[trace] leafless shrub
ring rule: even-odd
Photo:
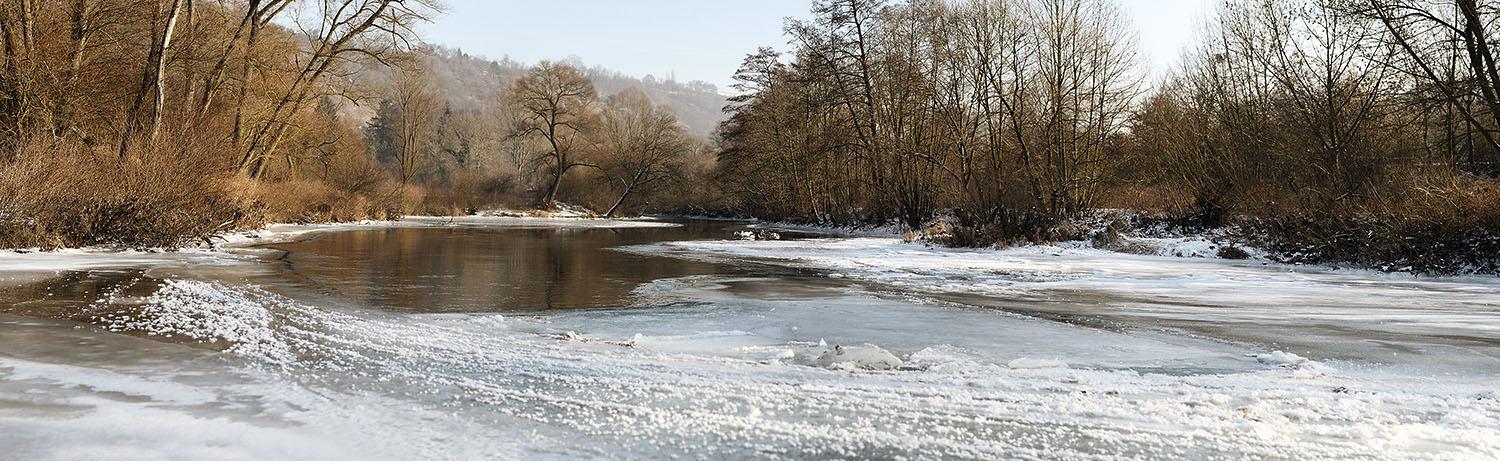
[[[0,166],[0,245],[15,248],[34,247],[49,248],[91,246],[173,248],[209,238],[214,233],[238,228],[254,222],[261,207],[229,187],[230,176],[225,169],[208,168],[200,158],[161,156],[148,157],[138,162],[117,163],[113,158],[99,159],[86,149],[64,146],[48,146],[48,154],[28,152],[17,162]],[[205,170],[227,172],[220,174],[204,174]]]

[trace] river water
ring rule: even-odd
[[[998,251],[939,250],[888,238],[819,238],[790,234],[782,241],[733,241],[738,223],[494,220],[448,222],[315,234],[263,246],[175,254],[77,255],[52,268],[46,255],[10,255],[0,263],[0,359],[0,447],[13,459],[276,459],[873,458],[1110,459],[1125,458],[1414,459],[1494,459],[1500,450],[1500,283],[1490,278],[1434,279],[1245,262],[1124,255],[1093,250],[1045,247]]]

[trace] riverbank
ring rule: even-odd
[[[130,451],[188,453],[205,458],[327,458],[355,452],[370,458],[647,458],[665,456],[736,458],[1113,458],[1488,459],[1499,453],[1497,283],[1491,278],[1421,278],[1240,260],[1138,255],[1059,245],[978,250],[907,243],[897,236],[754,240],[732,238],[744,226],[721,223],[656,230],[672,223],[476,218],[468,221],[431,218],[402,228],[314,235],[289,228],[243,237],[258,241],[279,237],[294,242],[219,268],[191,261],[157,270],[138,267],[91,271],[11,295],[22,308],[0,314],[0,443],[31,458],[95,457]],[[535,310],[558,296],[588,300],[582,309]]]
[[[243,255],[245,248],[297,240],[324,233],[411,227],[462,226],[493,226],[543,228],[587,228],[672,226],[673,216],[602,219],[582,208],[563,206],[558,211],[490,210],[467,216],[414,216],[393,220],[316,224],[272,224],[256,230],[221,232],[209,238],[207,242],[175,249],[99,247],[45,251],[38,249],[0,250],[0,281],[31,279],[61,270],[140,265],[178,264],[189,260],[192,264],[231,264]],[[1122,259],[1137,256],[1211,260],[1243,261],[1249,265],[1274,266],[1288,271],[1329,272],[1371,271],[1390,274],[1402,279],[1425,274],[1417,279],[1443,279],[1458,275],[1488,276],[1482,271],[1413,271],[1410,266],[1362,265],[1329,258],[1326,252],[1316,253],[1306,247],[1277,242],[1265,237],[1252,236],[1246,227],[1186,228],[1138,213],[1115,210],[1068,222],[1071,240],[965,252],[973,258],[1003,261],[1014,252],[1089,252],[1098,255],[1118,254]],[[941,254],[952,228],[940,221],[921,233],[902,233],[898,226],[828,226],[751,220],[732,220],[746,223],[749,228],[793,235],[884,240],[891,244],[903,242],[912,248],[930,247]],[[741,240],[743,236],[725,235],[725,240]],[[749,240],[765,237],[751,234]]]
[[[626,219],[602,219],[578,217],[517,217],[508,212],[496,212],[481,215],[456,217],[416,216],[395,220],[316,224],[271,224],[256,230],[221,232],[209,238],[207,243],[171,249],[163,248],[94,247],[52,250],[33,249],[0,250],[0,288],[27,283],[54,276],[59,271],[128,267],[149,267],[225,266],[237,264],[255,257],[252,247],[294,241],[328,233],[416,227],[473,226],[502,226],[520,228],[557,228],[562,229],[676,226],[671,223],[646,218]]]
[[[1373,219],[1318,219],[1303,217],[1261,218],[1242,216],[1211,226],[1193,219],[1129,210],[1103,210],[1073,218],[1028,222],[1027,227],[1002,231],[1025,236],[998,240],[999,229],[968,225],[950,215],[930,221],[920,229],[903,231],[897,224],[840,225],[764,222],[756,225],[770,229],[785,229],[847,237],[901,236],[904,240],[952,248],[985,248],[999,250],[1037,246],[1098,249],[1125,254],[1256,261],[1317,268],[1346,268],[1388,273],[1439,276],[1500,275],[1500,237],[1484,227],[1444,227],[1413,219],[1394,223]]]

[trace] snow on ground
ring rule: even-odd
[[[164,453],[215,459],[306,458],[820,458],[1113,459],[1117,458],[1488,459],[1500,458],[1499,284],[1488,278],[1429,278],[1212,259],[1133,255],[1079,247],[1042,246],[995,251],[945,249],[870,237],[785,241],[690,241],[637,246],[627,250],[720,262],[786,265],[814,271],[808,279],[710,275],[658,280],[635,290],[652,308],[506,314],[403,314],[290,298],[248,285],[188,278],[164,279],[159,291],[139,299],[100,298],[93,325],[0,315],[0,444],[19,457],[39,459],[148,458]],[[532,218],[421,218],[400,226],[667,225],[662,223],[583,220],[541,224]],[[233,251],[176,254],[114,254],[119,264],[198,264],[198,256],[234,265]],[[340,228],[280,227],[244,237],[234,246]],[[35,255],[0,255],[0,266],[32,256],[43,270],[107,255],[80,253],[51,260]],[[1048,319],[1035,313],[1049,311],[1119,321],[1105,326]],[[999,304],[1005,310],[968,307],[965,302]]]
[[[410,227],[474,226],[508,228],[604,229],[609,228],[633,228],[676,227],[680,224],[648,219],[601,219],[578,217],[554,217],[550,218],[483,215],[454,217],[432,216],[411,216],[398,221],[364,221],[352,223],[320,224],[271,224],[260,230],[235,232],[223,235],[215,240],[224,246],[233,248],[291,241],[323,233]]]
[[[489,216],[441,217],[411,217],[404,221],[430,225],[459,225],[510,228],[596,229],[619,228],[646,228],[679,227],[680,224],[651,219],[607,219],[584,217],[560,217],[555,216],[550,218],[532,217]]]
[[[89,248],[49,251],[27,250],[12,251],[0,250],[0,287],[14,282],[33,279],[40,275],[52,275],[59,271],[113,268],[193,267],[208,265],[228,266],[242,263],[253,256],[223,249],[236,249],[262,244],[289,241],[320,233],[375,229],[402,226],[416,226],[425,224],[391,221],[366,221],[357,223],[296,225],[292,224],[273,224],[259,230],[225,233],[215,238],[216,248],[190,247],[172,251],[151,249]]]
[[[602,217],[585,206],[561,202],[556,202],[553,210],[526,209],[528,210],[500,209],[488,210],[477,213],[478,216],[495,217],[540,218],[579,218],[594,219]]]
[[[102,453],[146,456],[172,449],[220,459],[281,455],[321,459],[343,447],[374,453],[371,458],[698,457],[1081,459],[1111,458],[1490,459],[1500,454],[1500,406],[1493,380],[1400,375],[1377,369],[1327,367],[1325,374],[1299,373],[1311,363],[1287,353],[1266,352],[1264,361],[1236,345],[1164,335],[1102,331],[980,309],[956,309],[850,293],[812,301],[744,299],[731,286],[739,281],[708,277],[661,283],[680,303],[656,309],[502,315],[379,315],[335,312],[222,282],[168,282],[153,299],[183,313],[239,316],[256,334],[234,331],[218,337],[231,343],[274,338],[294,351],[229,347],[235,385],[215,381],[217,364],[193,363],[166,372],[129,364],[130,347],[98,352],[99,366],[48,364],[56,357],[0,357],[0,440],[20,453],[81,457]],[[821,363],[829,347],[886,367]],[[160,335],[184,330],[170,322],[132,327]],[[134,430],[130,415],[148,415],[153,423]]]
[[[1132,254],[1184,258],[1197,258],[1220,259],[1219,251],[1229,245],[1216,240],[1214,236],[1200,235],[1169,237],[1151,237],[1139,235],[1121,235],[1121,242],[1108,249],[1112,251]],[[1234,245],[1232,246],[1245,251],[1249,259],[1265,261],[1268,253],[1260,249]],[[1084,249],[1094,249],[1092,242],[1065,242],[1056,245],[1063,248]]]
[[[996,251],[936,248],[889,238],[848,238],[789,241],[686,241],[631,247],[629,251],[719,262],[750,261],[816,270],[831,278],[867,282],[918,295],[937,293],[985,305],[1103,317],[1141,326],[1168,326],[1230,338],[1309,348],[1331,343],[1320,352],[1329,357],[1365,359],[1383,355],[1420,362],[1431,360],[1426,354],[1411,354],[1403,348],[1416,347],[1424,351],[1445,350],[1438,360],[1460,367],[1475,367],[1500,376],[1500,279],[1478,276],[1441,278],[1272,264],[1262,261],[1230,261],[1211,258],[1183,258],[1119,253],[1082,247],[1031,246]]]
[[[1427,290],[1437,290],[1477,306],[1490,306],[1500,294],[1500,283],[1493,277],[1457,277],[1441,278],[1272,264],[1261,261],[1229,261],[1212,258],[1185,258],[1121,253],[1078,246],[1029,246],[1000,250],[943,248],[904,242],[895,238],[847,238],[774,241],[750,241],[736,240],[671,242],[634,247],[625,250],[717,261],[753,260],[827,271],[831,277],[849,277],[918,288],[936,288],[948,291],[1002,295],[1034,294],[1044,290],[1092,288],[1121,293],[1192,297],[1202,300],[1238,301],[1252,294],[1259,301],[1270,295],[1283,304],[1293,304],[1314,297],[1373,304],[1402,299],[1403,295],[1424,296]],[[1367,296],[1372,288],[1379,299],[1349,297],[1339,291],[1356,290]]]
[[[902,235],[901,225],[889,224],[876,226],[844,227],[804,225],[780,222],[755,222],[747,227],[754,229],[779,230],[842,237],[868,237],[875,238],[897,236]]]

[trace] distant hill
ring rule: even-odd
[[[574,57],[567,62],[581,69],[594,83],[602,99],[633,87],[639,89],[655,102],[667,106],[673,110],[690,133],[707,138],[726,116],[721,110],[728,102],[713,84],[698,81],[684,83],[647,76],[643,78],[632,77],[601,67],[586,67]],[[441,86],[449,103],[455,110],[470,111],[481,111],[493,105],[509,82],[521,75],[530,64],[512,60],[507,57],[496,60],[464,53],[461,49],[435,46],[430,49],[429,68]]]

